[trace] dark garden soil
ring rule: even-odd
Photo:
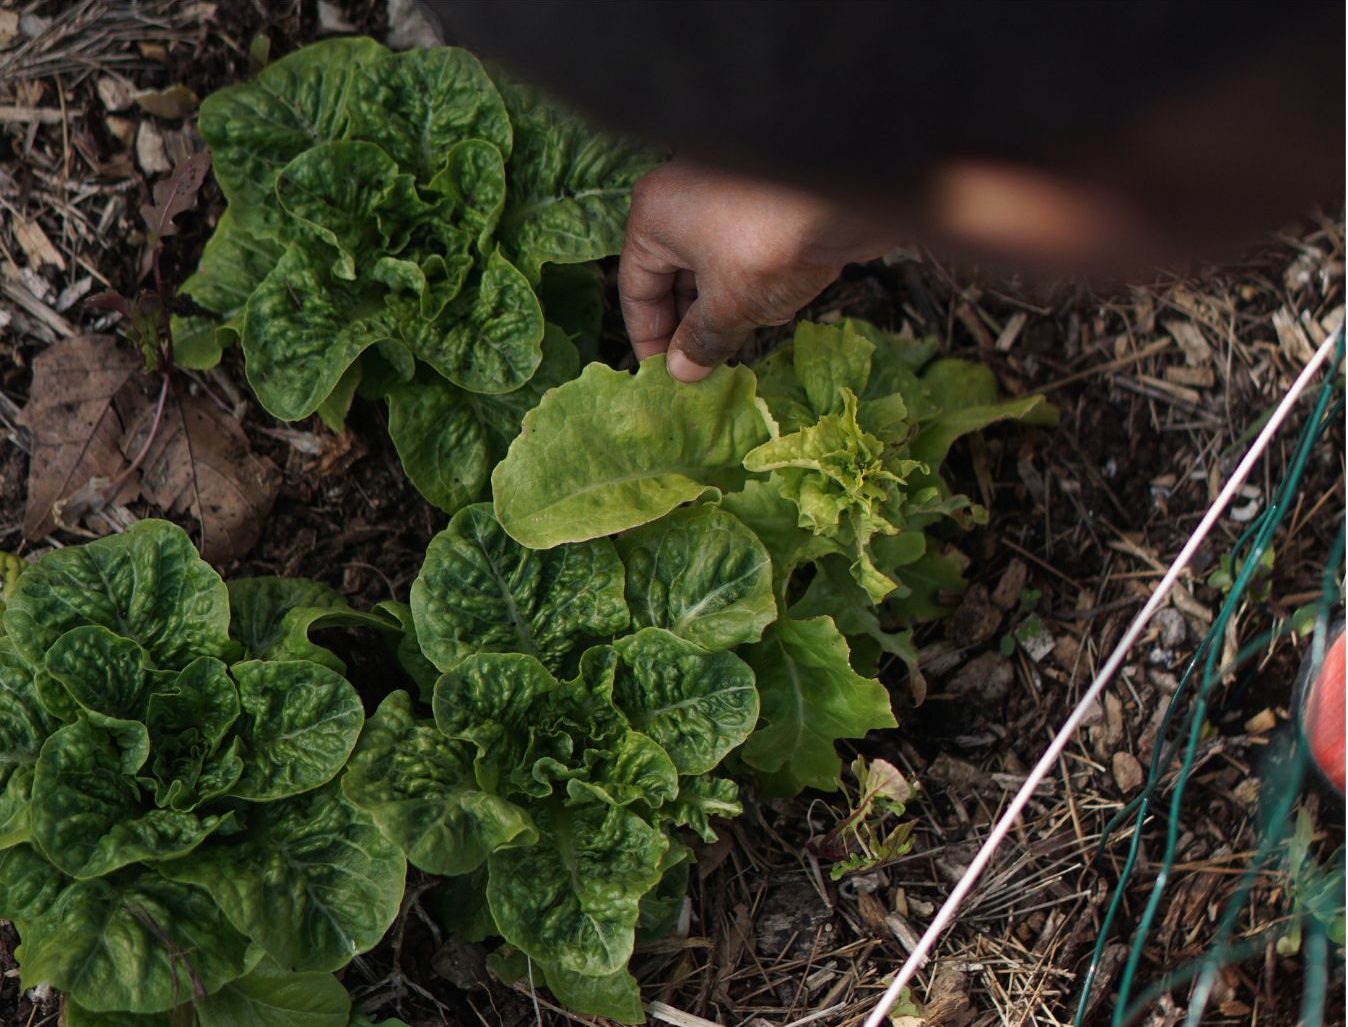
[[[674,937],[640,950],[633,966],[664,1021],[684,1027],[858,1026],[995,819],[1206,508],[1260,418],[1278,400],[1310,352],[1344,317],[1344,229],[1339,213],[1311,215],[1239,262],[1099,293],[1075,285],[993,280],[914,251],[850,271],[806,312],[818,320],[851,314],[940,339],[948,352],[990,363],[1008,394],[1044,390],[1062,412],[1058,431],[993,430],[954,454],[953,481],[991,509],[991,524],[959,540],[973,584],[956,615],[919,633],[927,693],[920,705],[899,667],[882,668],[902,727],[864,740],[858,751],[890,761],[918,784],[913,851],[890,865],[834,883],[811,845],[846,814],[846,793],[757,804],[699,853],[686,921]],[[138,215],[164,159],[201,150],[192,122],[110,107],[99,81],[122,78],[138,91],[183,84],[200,96],[251,72],[250,44],[263,33],[276,56],[330,31],[388,32],[384,0],[324,4],[267,0],[0,0],[0,549],[27,556],[103,533],[142,516],[169,516],[195,531],[195,518],[135,499],[66,521],[45,538],[24,538],[31,439],[15,420],[31,398],[33,360],[54,342],[81,332],[117,333],[115,319],[85,302],[103,289],[134,290],[144,238]],[[1282,479],[1299,419],[1201,553],[1194,569],[988,872],[914,989],[928,1023],[945,1026],[1067,1023],[1125,850],[1121,840],[1094,858],[1103,825],[1137,790],[1177,675],[1222,601],[1205,578]],[[345,434],[272,420],[253,402],[235,351],[215,371],[183,374],[183,389],[208,397],[239,423],[254,454],[274,464],[279,487],[257,543],[221,562],[221,573],[305,575],[329,583],[359,607],[406,596],[429,539],[447,521],[409,486],[386,435],[383,408],[358,403]],[[1183,814],[1181,853],[1138,975],[1146,983],[1200,955],[1257,837],[1261,760],[1287,727],[1289,689],[1301,652],[1284,640],[1218,690]],[[342,975],[361,1008],[418,1026],[590,1023],[488,977],[483,950],[446,936],[436,924],[436,883],[416,878],[389,938]],[[1294,509],[1277,538],[1269,599],[1245,604],[1236,621],[1246,638],[1314,598],[1344,507],[1344,437],[1341,423],[1317,445]],[[1269,942],[1259,956],[1222,973],[1206,1024],[1296,1023],[1302,971]],[[1087,1020],[1105,1023],[1122,954],[1154,882],[1165,825],[1158,816],[1146,825],[1141,865],[1105,952],[1105,972]],[[0,923],[0,1026],[57,1023],[60,996],[22,994],[14,965],[15,931]],[[170,285],[189,274],[224,204],[210,181],[166,248],[161,271]],[[1258,935],[1287,916],[1286,876],[1264,873],[1237,926],[1241,937]],[[376,702],[391,670],[375,639],[352,635],[331,639]],[[1304,797],[1325,851],[1343,841],[1343,806],[1314,789]],[[1181,1018],[1189,993],[1178,985],[1139,1021],[1168,1027]],[[1342,953],[1333,957],[1326,1023],[1344,1023]],[[621,319],[610,309],[604,346],[611,360],[624,354]],[[1029,643],[1004,647],[1002,640],[1036,614],[1043,628]]]

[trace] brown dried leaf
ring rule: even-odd
[[[157,117],[169,120],[181,120],[195,111],[200,101],[197,95],[185,85],[176,84],[161,90],[154,90],[141,93],[134,97],[135,103],[143,110]]]
[[[272,462],[253,453],[240,424],[205,397],[189,395],[178,388],[171,390],[158,431],[150,442],[141,469],[141,494],[165,511],[193,514],[201,528],[200,549],[205,560],[224,565],[241,556],[256,543],[276,496],[280,476]],[[153,404],[148,404],[126,431],[121,450],[130,457],[141,450],[153,421]]]
[[[16,420],[33,434],[23,534],[32,542],[47,536],[55,526],[53,506],[80,491],[95,477],[113,480],[126,465],[119,443],[124,433],[123,421],[113,405],[113,398],[141,364],[138,356],[105,335],[78,335],[52,344],[34,359],[34,375],[30,401]]]
[[[162,238],[177,234],[174,218],[192,208],[210,165],[210,155],[204,152],[191,155],[178,163],[169,177],[156,183],[153,189],[154,204],[142,204],[139,211],[149,230],[149,238],[141,270],[142,277],[149,270],[155,249]]]

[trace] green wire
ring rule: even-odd
[[[1295,457],[1273,502],[1240,536],[1231,550],[1231,566],[1241,568],[1213,625],[1187,665],[1161,723],[1144,791],[1111,819],[1103,832],[1096,860],[1104,853],[1108,840],[1126,819],[1133,817],[1134,829],[1126,858],[1100,930],[1080,991],[1074,1022],[1081,1024],[1111,928],[1126,896],[1140,850],[1144,827],[1166,766],[1170,764],[1183,738],[1183,755],[1169,809],[1165,853],[1149,901],[1139,921],[1121,980],[1112,1022],[1117,1027],[1127,1020],[1125,1013],[1144,947],[1172,869],[1177,845],[1184,792],[1195,761],[1210,692],[1229,668],[1216,667],[1225,632],[1249,585],[1300,484],[1310,452],[1330,421],[1324,416],[1334,391],[1344,356],[1344,338],[1341,330],[1336,343],[1334,365],[1321,387],[1313,412],[1306,422]],[[1189,1023],[1196,1024],[1212,985],[1203,988],[1203,977],[1215,982],[1215,968],[1229,961],[1233,951],[1225,944],[1247,894],[1279,833],[1269,830],[1228,909],[1230,926],[1223,917],[1222,945],[1214,947],[1183,979],[1201,978],[1189,1014]],[[1334,571],[1343,554],[1341,537],[1326,568],[1326,586],[1322,591],[1317,630],[1327,622],[1331,596],[1337,592]],[[1304,754],[1299,762],[1293,786],[1279,790],[1284,808],[1271,819],[1272,824],[1284,823],[1296,796]],[[1242,647],[1234,664],[1240,666],[1266,643],[1288,630],[1286,626]],[[1183,709],[1198,666],[1205,667],[1193,706]],[[1177,716],[1181,735],[1172,743],[1163,745]],[[1324,652],[1319,629],[1312,654]],[[1314,1000],[1308,985],[1303,1001]],[[1178,979],[1172,973],[1164,979],[1173,983]],[[1240,558],[1248,544],[1250,557]],[[1342,398],[1335,406],[1336,413],[1342,410]]]

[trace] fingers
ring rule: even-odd
[[[676,379],[687,382],[700,381],[709,375],[714,368],[736,353],[746,342],[756,326],[753,320],[740,316],[733,305],[718,300],[717,295],[703,293],[690,304],[669,345],[668,371]]]
[[[621,309],[635,355],[639,361],[666,350],[680,319],[676,301],[676,274],[680,269],[669,261],[656,255],[635,236],[631,228],[619,264],[619,295]]]

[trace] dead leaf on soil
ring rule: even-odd
[[[201,528],[200,550],[207,561],[226,565],[255,545],[276,496],[280,476],[272,462],[253,453],[240,424],[205,397],[189,395],[180,388],[170,391],[161,423],[140,467],[142,494],[165,511],[195,516]],[[154,404],[146,400],[122,440],[122,450],[129,460],[143,448],[154,417]]]
[[[94,477],[112,481],[126,464],[119,445],[125,430],[122,420],[111,401],[140,365],[139,357],[107,336],[79,335],[53,344],[35,358],[31,400],[18,417],[18,423],[32,432],[32,447],[23,533],[31,542],[44,538],[56,525],[52,508],[84,488]],[[135,493],[135,484],[129,481],[116,498],[126,503]]]
[[[141,265],[141,277],[145,276],[151,268],[155,248],[159,240],[178,233],[174,219],[193,207],[211,163],[209,153],[202,152],[187,157],[178,163],[169,177],[155,184],[153,191],[153,203],[142,204],[139,211],[149,230],[148,244]]]
[[[157,117],[169,120],[182,120],[191,114],[197,107],[200,101],[196,93],[183,84],[175,84],[164,89],[144,92],[135,96],[134,101],[143,110]]]

